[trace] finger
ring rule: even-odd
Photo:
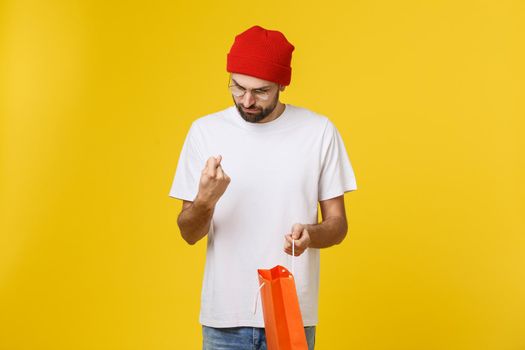
[[[219,179],[224,179],[225,177],[225,175],[223,171],[221,166],[219,165],[216,170],[216,174],[217,174],[216,178]]]
[[[284,250],[287,254],[292,255],[292,251],[296,252],[295,253],[295,256],[301,255],[303,251],[304,253],[305,248],[304,246],[300,246],[297,241],[295,241],[295,245],[292,250],[292,243],[288,242],[287,241]]]
[[[217,165],[221,165],[220,164],[222,160],[222,155],[218,155],[218,157],[216,157],[217,161]]]
[[[210,176],[215,177],[216,174],[217,160],[215,157],[209,157],[206,164],[206,168],[205,170]]]
[[[294,231],[292,234],[292,239],[295,239],[296,241],[300,238],[301,238],[303,231]]]
[[[285,234],[284,236],[286,241],[288,241],[288,242],[292,243],[292,235],[290,234]]]
[[[309,239],[306,234],[303,234],[302,237],[295,241],[295,245],[301,247],[305,247],[306,243],[308,240]]]
[[[303,252],[304,254],[304,250],[301,250],[295,249],[293,253],[295,254],[292,256],[300,256]],[[292,255],[292,251],[290,248],[289,250],[285,250],[285,253],[289,254],[287,255]]]
[[[288,249],[284,249],[284,252],[290,255],[292,255],[292,249],[290,248],[286,248]],[[294,252],[296,255],[294,256],[297,256],[297,253],[302,251],[299,251],[301,250],[295,249]]]
[[[303,230],[303,226],[300,224],[294,224],[293,229],[292,227],[292,232],[291,237],[294,239],[299,239],[301,236]]]
[[[219,165],[218,168],[220,167],[221,170],[223,175],[224,175],[224,178],[229,180],[230,179],[226,172],[225,172],[223,167],[222,169],[222,165]]]

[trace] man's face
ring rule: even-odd
[[[279,101],[279,93],[280,89],[279,84],[250,76],[236,73],[231,73],[231,79],[230,86],[235,86],[239,88],[239,90],[244,91],[244,95],[239,97],[232,96],[237,109],[244,120],[248,122],[256,123],[261,121],[273,112]],[[266,100],[261,98],[261,97],[267,96]]]

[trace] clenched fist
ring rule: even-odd
[[[226,190],[231,180],[229,176],[224,171],[221,166],[222,155],[217,156],[219,157],[210,157],[207,161],[205,167],[202,171],[199,186],[199,191],[196,198],[211,206],[215,206],[215,205]]]

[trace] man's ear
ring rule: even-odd
[[[279,85],[279,89],[281,92],[285,90],[286,86],[282,85]]]

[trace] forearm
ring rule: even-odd
[[[186,242],[192,245],[207,235],[209,231],[214,210],[214,206],[206,204],[206,203],[197,199],[179,214],[177,222],[182,236]]]
[[[309,247],[314,248],[326,248],[341,243],[345,237],[348,229],[346,220],[344,217],[334,216],[335,217],[330,217],[317,224],[306,225],[306,228],[309,234],[311,241]]]

